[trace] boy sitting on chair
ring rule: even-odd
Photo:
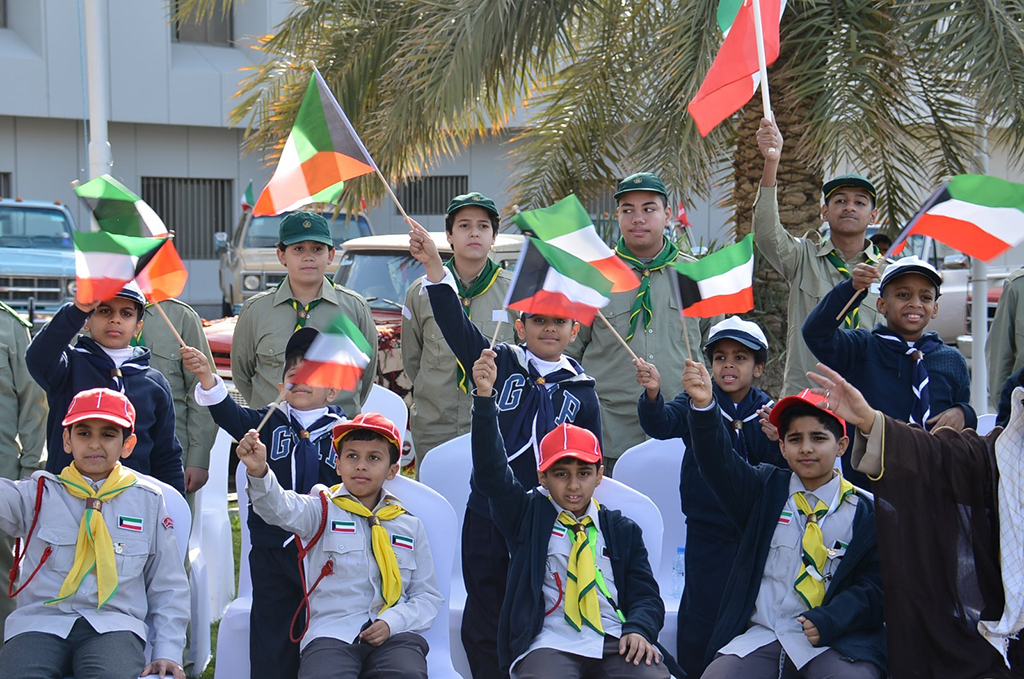
[[[517,679],[540,677],[608,678],[629,677],[668,678],[669,672],[655,643],[664,621],[664,608],[638,525],[618,511],[599,506],[592,497],[604,474],[599,441],[591,431],[563,422],[541,440],[538,479],[543,489],[527,490],[512,473],[499,429],[494,387],[498,372],[492,350],[484,350],[472,369],[476,388],[472,427],[473,474],[478,488],[489,500],[492,518],[505,538],[511,554],[507,589],[499,620],[498,651],[500,667]]]
[[[125,395],[102,387],[77,393],[63,418],[63,449],[74,460],[57,475],[42,470],[19,482],[0,478],[0,530],[25,539],[17,608],[6,620],[4,649],[0,650],[0,675],[6,679],[22,677],[62,677],[73,674],[78,679],[129,679],[149,675],[186,677],[180,666],[189,614],[189,588],[182,559],[159,485],[121,465],[120,460],[130,455],[136,443],[134,407]],[[152,641],[152,662],[146,664],[146,640]]]
[[[330,488],[318,484],[310,496],[283,489],[267,463],[266,449],[252,429],[238,445],[238,456],[248,469],[248,494],[254,511],[269,523],[294,533],[303,542],[308,574],[319,574],[308,593],[310,613],[307,632],[301,640],[299,679],[325,677],[357,679],[362,676],[394,679],[427,678],[427,644],[420,634],[430,628],[443,600],[437,586],[432,556],[422,522],[403,508],[399,499],[382,488],[385,481],[399,473],[400,433],[391,421],[377,413],[364,413],[333,428],[338,473],[343,482]]]

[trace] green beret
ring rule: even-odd
[[[824,202],[827,203],[832,193],[843,187],[856,187],[866,190],[874,201],[877,196],[876,190],[872,183],[864,176],[857,174],[845,174],[836,177],[825,183],[822,188],[824,196]]]
[[[327,221],[322,215],[311,212],[300,211],[287,214],[281,221],[279,229],[279,241],[286,246],[305,241],[312,241],[321,243],[334,247],[334,242],[331,236],[330,227]]]
[[[452,214],[463,207],[474,206],[482,208],[497,218],[499,213],[493,200],[477,192],[472,192],[467,194],[456,196],[450,202],[446,211],[446,216]]]
[[[648,191],[658,193],[664,196],[667,202],[668,196],[667,191],[665,186],[661,179],[655,174],[648,172],[639,172],[630,175],[620,181],[613,196],[617,200],[623,194],[633,191]]]

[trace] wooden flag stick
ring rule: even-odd
[[[865,290],[855,290],[854,295],[852,295],[850,299],[836,317],[835,320],[838,321],[842,320],[846,315],[848,311],[854,303],[861,295]]]
[[[286,394],[289,389],[289,385],[283,385],[276,400],[270,404],[267,412],[262,419],[255,431],[259,433],[270,417],[284,399]]]
[[[181,347],[186,347],[187,345],[172,324],[169,318],[161,307],[159,302],[154,302],[153,305],[166,323],[179,343]]]
[[[492,349],[496,343],[499,332],[505,315],[507,312],[503,307],[501,316],[499,316],[497,324],[490,343],[490,349]]]
[[[405,220],[409,221],[410,219],[390,185],[378,168],[375,165],[374,169],[377,175],[383,183],[387,191]]]
[[[626,342],[607,319],[599,309],[597,316],[602,320],[612,333],[617,340],[621,343],[634,360],[639,360],[639,358]]]
[[[685,347],[687,356],[693,358],[693,355],[691,351],[690,346],[688,335],[687,325],[686,318],[682,317],[681,319],[683,330]]]

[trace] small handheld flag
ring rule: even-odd
[[[79,197],[88,207],[99,230],[114,234],[137,237],[162,237],[168,235],[168,230],[158,215],[137,195],[109,175],[104,175],[77,186],[73,189]]]
[[[675,263],[676,285],[672,287],[677,296],[682,317],[711,317],[721,314],[742,313],[753,309],[753,235],[749,234],[737,243],[718,250],[695,262],[679,262]]]
[[[72,235],[74,240],[77,284],[76,299],[83,305],[112,298],[150,262],[156,253],[169,240],[165,238],[144,238],[112,234],[104,231],[92,232],[73,231]]]
[[[171,239],[163,239],[163,244],[157,248],[140,269],[136,277],[136,281],[148,301],[155,303],[176,297],[182,294],[188,277],[188,273]]]
[[[252,179],[250,180],[245,191],[242,194],[240,201],[243,212],[251,210],[255,204]]]
[[[375,351],[377,347],[371,347],[366,338],[353,321],[343,314],[338,313],[329,326],[315,337],[306,352],[304,359],[292,380],[293,384],[304,384],[308,386],[334,388],[344,391],[354,391],[358,383],[370,361],[370,352]]]

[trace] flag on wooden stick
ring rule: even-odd
[[[739,314],[753,309],[753,235],[749,234],[737,243],[718,250],[695,262],[675,262],[676,283],[674,287],[682,317],[711,317],[721,314]]]
[[[342,391],[354,391],[370,360],[370,352],[375,351],[377,347],[370,347],[365,337],[353,321],[343,314],[338,313],[329,326],[315,337],[305,353],[304,359],[292,380],[293,384],[303,384],[314,387],[336,388]]]
[[[155,254],[169,239],[163,238],[142,238],[109,233],[104,231],[92,232],[73,231],[75,249],[76,273],[76,299],[83,305],[112,298],[146,266]]]
[[[376,171],[376,165],[319,72],[315,67],[308,87],[272,178],[260,195],[253,210],[253,216],[275,215],[317,202],[336,203],[346,180]]]
[[[612,284],[597,267],[561,249],[537,239],[527,237],[503,306],[526,313],[574,319],[585,325],[591,325],[598,311],[609,303]]]
[[[1024,184],[1014,183],[993,176],[964,174],[956,176],[943,184],[910,220],[894,241],[887,255],[894,256],[902,252],[909,237],[917,234],[931,237],[963,253],[987,262],[1024,241]]]

